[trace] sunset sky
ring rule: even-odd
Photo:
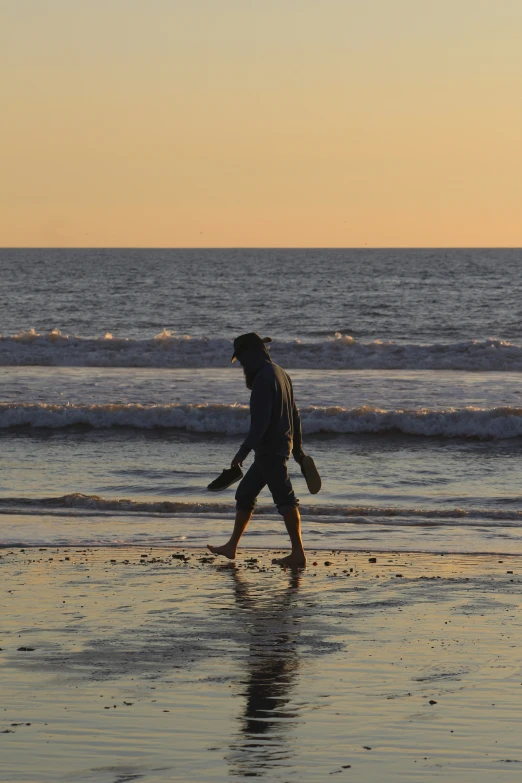
[[[238,246],[522,246],[522,0],[19,0],[0,0],[0,85],[2,100],[0,163],[0,246],[139,246],[143,247]]]

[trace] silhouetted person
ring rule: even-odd
[[[249,433],[231,463],[232,467],[241,465],[252,449],[255,455],[253,463],[239,484],[236,494],[236,517],[233,532],[228,542],[221,546],[208,546],[211,552],[234,560],[239,542],[253,513],[259,493],[267,484],[279,512],[283,517],[290,540],[292,550],[289,556],[272,561],[284,566],[301,567],[307,563],[302,541],[298,500],[295,496],[288,473],[287,462],[291,452],[300,466],[305,456],[302,447],[302,437],[300,416],[294,400],[292,384],[286,372],[272,361],[265,345],[271,338],[261,338],[257,333],[247,333],[235,339],[232,361],[238,360],[243,368],[247,387],[251,390],[250,407],[251,420]]]

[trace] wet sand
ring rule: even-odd
[[[295,576],[270,564],[275,552],[245,551],[234,566],[199,550],[101,549],[49,549],[1,550],[2,598],[0,629],[0,766],[1,781],[91,781],[117,783],[134,780],[203,782],[256,777],[269,781],[323,781],[331,778],[361,783],[420,781],[516,781],[522,773],[520,719],[522,712],[522,633],[521,620],[522,560],[512,557],[326,552],[311,553],[309,568]]]

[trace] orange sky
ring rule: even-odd
[[[521,246],[522,237],[522,2],[515,0],[192,0],[0,0],[0,87],[2,98],[0,162],[0,246]]]

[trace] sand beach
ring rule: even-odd
[[[246,550],[234,565],[212,557],[202,549],[86,548],[50,548],[2,549],[1,704],[0,737],[3,781],[93,781],[111,783],[130,781],[218,781],[256,777],[269,781],[318,781],[330,779],[363,782],[519,780],[522,767],[519,720],[522,686],[520,598],[522,567],[519,557],[325,551],[312,552],[307,570],[294,574],[271,565],[274,551]]]

